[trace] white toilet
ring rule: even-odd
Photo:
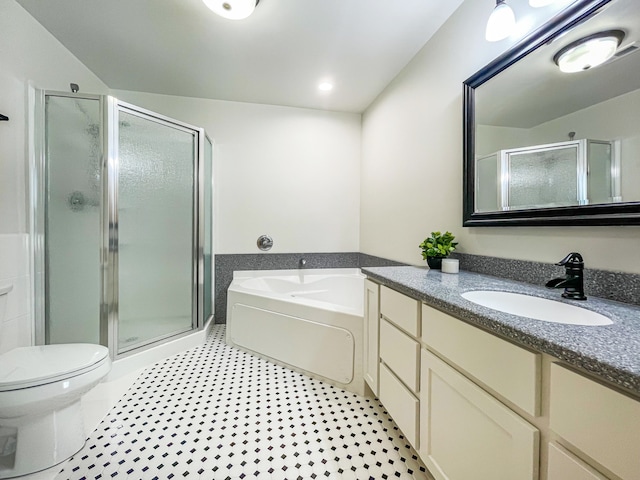
[[[100,382],[108,373],[112,365],[106,347],[92,344],[65,344],[16,348],[0,356],[0,479],[10,478],[46,469],[67,459],[83,447],[85,439],[80,397]],[[0,331],[2,323],[7,295],[12,287],[0,287]]]

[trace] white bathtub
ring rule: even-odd
[[[363,305],[364,278],[359,269],[342,269],[247,271],[234,272],[234,278],[228,290],[226,339],[227,343],[298,371],[361,395],[365,393],[363,374]]]

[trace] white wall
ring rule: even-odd
[[[492,0],[466,0],[461,6],[363,115],[363,153],[361,195],[361,252],[416,264],[422,264],[418,244],[433,230],[451,230],[460,240],[459,251],[468,253],[547,262],[555,262],[571,251],[580,251],[585,257],[587,267],[640,273],[640,255],[637,251],[640,227],[502,227],[462,228],[462,82],[513,44],[518,37],[491,44],[484,39],[485,22],[496,3]],[[518,19],[532,11],[525,1],[513,2]],[[539,17],[531,23],[540,23],[551,9],[537,10]]]
[[[10,117],[9,122],[0,122],[0,284],[12,283],[15,288],[9,295],[6,317],[0,337],[0,353],[14,347],[31,344],[33,333],[30,299],[27,192],[28,157],[26,144],[27,120],[27,94],[29,84],[42,89],[69,91],[70,82],[78,83],[84,92],[105,93],[107,89],[105,85],[13,0],[1,0],[0,6],[0,112]]]
[[[242,253],[259,253],[255,242],[261,234],[269,234],[275,240],[271,253],[324,252],[340,252],[359,251],[359,223],[361,135],[361,115],[305,109],[123,91],[114,91],[113,95],[120,99],[194,125],[204,127],[215,143],[214,150],[214,247],[217,254]]]
[[[26,206],[26,188],[27,158],[25,153],[27,104],[27,87],[30,81],[37,88],[53,90],[69,91],[69,83],[78,83],[82,91],[88,93],[106,93],[107,86],[102,82],[13,0],[1,0],[0,5],[0,72],[0,112],[10,117],[10,121],[0,123],[0,214],[0,233],[27,233],[28,223]]]
[[[31,345],[32,338],[32,327],[30,302],[29,243],[27,234],[0,234],[0,286],[12,285],[12,290],[7,294],[4,312],[0,309],[0,355],[16,347]]]
[[[497,126],[481,125],[476,125],[476,157],[480,157],[498,152],[503,149],[520,147],[533,144],[530,139],[531,133],[529,129]]]

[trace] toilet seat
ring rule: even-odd
[[[109,360],[108,349],[102,345],[84,344],[65,344],[63,345],[48,345],[16,348],[0,356],[0,392],[5,392],[39,386],[68,379],[96,369]]]

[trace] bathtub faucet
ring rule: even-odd
[[[306,259],[302,258],[299,261],[299,268],[304,268],[307,262],[306,263]]]

